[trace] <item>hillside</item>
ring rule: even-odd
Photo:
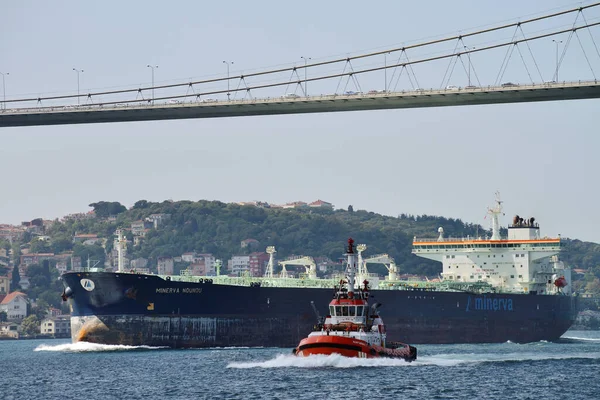
[[[48,250],[58,251],[71,250],[73,234],[92,233],[105,238],[107,251],[112,250],[114,233],[117,228],[129,229],[134,221],[143,220],[154,214],[168,214],[169,218],[156,229],[149,229],[141,243],[128,249],[131,258],[142,257],[149,259],[151,265],[156,265],[156,258],[162,256],[179,256],[185,252],[212,253],[215,257],[227,260],[233,255],[238,255],[253,251],[264,251],[266,246],[276,246],[278,260],[293,255],[325,256],[337,261],[343,252],[345,240],[349,237],[368,245],[367,256],[385,252],[394,257],[402,273],[411,273],[435,276],[441,271],[438,263],[417,257],[411,254],[413,236],[436,238],[438,227],[444,227],[445,237],[484,236],[491,233],[479,225],[465,223],[460,220],[428,215],[416,216],[402,214],[396,218],[361,210],[335,210],[315,208],[282,209],[222,203],[218,201],[187,201],[154,203],[140,200],[128,211],[118,203],[101,202],[92,204],[96,212],[96,218],[81,220],[71,220],[55,223],[47,233],[53,238]],[[561,257],[571,267],[586,269],[600,265],[600,245],[566,239]],[[241,249],[240,242],[250,238],[258,241],[259,245],[254,249]],[[373,266],[373,272],[385,273],[384,266]],[[78,253],[82,254],[82,245],[76,245]],[[127,231],[128,239],[133,239],[132,231]],[[61,243],[66,248],[56,248],[55,243]],[[109,214],[119,213],[115,217],[108,218]]]

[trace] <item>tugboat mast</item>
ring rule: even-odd
[[[347,265],[346,271],[347,283],[347,288],[349,297],[352,298],[354,294],[355,281],[355,277],[357,269],[357,265],[356,256],[353,246],[354,241],[351,237],[348,240]]]

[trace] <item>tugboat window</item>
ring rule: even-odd
[[[334,307],[336,308],[336,312],[335,314],[336,316],[340,316],[342,315],[341,311],[341,307],[339,306]]]
[[[342,308],[341,306],[342,316],[348,316],[348,308],[347,306],[343,306]]]
[[[330,306],[330,314],[331,316],[335,316],[335,308],[334,306]]]
[[[355,316],[356,314],[356,307],[352,306],[350,306],[349,309],[349,316]]]

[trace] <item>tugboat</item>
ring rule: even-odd
[[[313,332],[300,341],[299,345],[293,350],[293,354],[297,356],[324,355],[339,354],[346,357],[365,358],[376,358],[380,357],[399,358],[411,362],[417,358],[417,349],[410,345],[398,342],[392,342],[386,343],[386,333],[385,326],[377,310],[381,304],[376,303],[369,307],[368,301],[370,288],[367,280],[363,281],[362,286],[355,289],[355,279],[357,268],[357,259],[354,249],[354,242],[351,237],[348,241],[346,280],[342,280],[335,287],[334,299],[329,303],[329,312],[324,321],[319,320]]]

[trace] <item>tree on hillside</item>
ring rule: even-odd
[[[118,202],[111,202],[99,201],[101,202],[93,203],[89,204],[89,206],[94,208],[95,215],[100,218],[105,218],[111,216],[115,216],[126,211],[127,211],[126,207],[122,205]]]
[[[13,268],[11,283],[10,288],[11,286],[11,291],[19,290],[20,286],[20,278],[19,269],[17,265],[16,264]]]
[[[40,333],[40,322],[38,318],[35,314],[32,314],[23,319],[21,326],[22,332],[26,335],[35,335]]]
[[[65,251],[71,250],[73,246],[73,242],[69,236],[62,234],[58,234],[52,238],[51,246],[54,253],[57,254],[61,253]]]
[[[40,240],[36,237],[33,238],[30,244],[30,253],[48,253],[52,252],[52,248],[49,242],[48,242],[44,240]]]
[[[91,260],[95,260],[100,262],[96,265],[103,268],[106,257],[104,247],[95,244],[91,245],[76,244],[73,248],[73,256],[77,257],[81,257],[82,263],[85,266],[87,266],[87,260],[90,260],[90,267],[96,263],[91,261]]]
[[[38,321],[40,321],[46,317],[48,311],[50,306],[49,303],[42,299],[38,299],[34,307],[33,305],[29,311],[30,316],[31,315],[35,315],[37,317]]]
[[[0,239],[0,249],[5,249],[7,253],[8,253],[11,248],[11,245],[9,241],[5,239]]]
[[[134,204],[133,209],[143,209],[148,207],[148,201],[146,200],[139,200]]]

